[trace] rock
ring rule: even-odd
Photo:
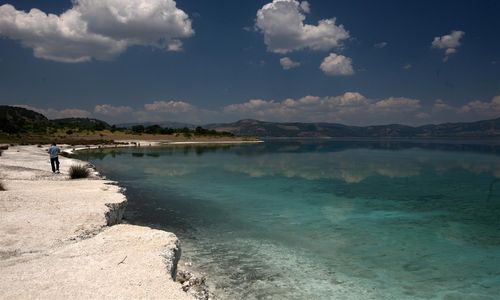
[[[176,281],[182,283],[182,290],[193,296],[199,300],[208,300],[215,299],[215,296],[210,291],[209,287],[206,282],[206,277],[204,276],[198,275],[186,270],[179,270]]]
[[[126,198],[121,202],[112,203],[108,203],[104,204],[110,209],[105,213],[105,215],[107,226],[111,226],[120,223],[124,214],[127,205],[127,201]]]
[[[164,259],[164,263],[168,272],[173,280],[177,279],[176,278],[177,269],[178,261],[179,261],[181,256],[181,252],[180,243],[178,239],[176,239],[174,247],[170,247],[165,249],[165,250],[161,255]]]
[[[190,272],[186,271],[180,270],[177,275],[176,280],[177,281],[182,284],[187,281],[192,277],[192,274]]]

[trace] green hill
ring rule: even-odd
[[[19,107],[0,105],[0,131],[11,134],[13,133],[34,132],[40,132],[44,131],[51,122],[43,115],[34,111]]]
[[[109,124],[101,120],[89,118],[67,118],[50,120],[43,115],[34,111],[20,107],[1,105],[0,108],[0,131],[9,134],[36,133],[45,133],[49,128],[54,129],[65,128],[96,131],[112,128]]]
[[[109,124],[101,120],[90,118],[64,118],[60,119],[49,120],[54,127],[59,128],[67,128],[85,130],[94,130],[98,131],[99,130],[110,129],[111,127]]]

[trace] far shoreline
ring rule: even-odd
[[[198,141],[180,141],[158,140],[116,140],[111,144],[103,144],[81,145],[77,145],[73,146],[65,144],[61,144],[69,148],[62,149],[62,153],[67,155],[71,155],[76,154],[77,151],[94,150],[104,149],[125,148],[157,147],[167,146],[184,145],[231,145],[254,144],[264,143],[266,141],[260,140],[226,140],[216,141],[212,140]]]

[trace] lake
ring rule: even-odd
[[[125,217],[127,222],[167,229],[177,234],[182,243],[183,258],[208,276],[210,284],[220,299],[497,299],[500,294],[500,143],[496,141],[422,141],[310,140],[267,140],[264,144],[225,146],[176,146],[153,148],[121,148],[79,153],[78,157],[93,163],[101,173],[125,187],[129,203]]]

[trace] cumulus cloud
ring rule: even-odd
[[[145,104],[144,106],[146,110],[150,111],[167,112],[172,113],[187,112],[192,110],[196,108],[192,105],[188,103],[181,101],[176,101],[172,100],[170,101],[155,101],[152,103]]]
[[[59,15],[47,14],[35,7],[28,12],[17,10],[11,5],[7,4],[0,6],[0,36],[20,41],[26,47],[32,48],[36,57],[62,62],[84,62],[93,59],[107,60],[115,57],[133,45],[147,45],[161,48],[171,51],[178,51],[182,49],[181,38],[188,38],[194,34],[189,17],[185,12],[177,8],[175,0],[132,0],[128,1],[112,0],[74,0],[72,8]]]
[[[470,121],[489,118],[495,118],[500,117],[500,95],[497,95],[489,101],[475,100],[469,101],[462,105],[453,105],[441,99],[435,100],[432,107],[432,113],[436,116],[443,118],[455,120],[466,120]]]
[[[461,105],[453,105],[441,99],[427,105],[423,104],[421,100],[407,97],[390,97],[382,99],[375,99],[369,98],[358,92],[347,92],[341,95],[320,97],[311,95],[296,99],[290,98],[279,101],[274,100],[254,99],[241,103],[232,104],[224,107],[222,115],[232,119],[251,118],[269,121],[299,122],[335,122],[356,125],[383,124],[393,123],[410,124],[416,125],[430,123],[473,121],[484,119],[500,117],[500,95],[493,98],[489,101],[474,100]]]
[[[339,106],[343,107],[350,106],[364,106],[369,104],[370,102],[365,96],[357,92],[347,92],[343,94],[338,96],[328,97],[324,98],[331,104],[332,103]]]
[[[280,101],[261,99],[252,99],[245,102],[229,104],[218,109],[210,110],[202,108],[184,101],[173,100],[163,101],[152,101],[137,109],[126,106],[114,106],[107,104],[96,105],[93,112],[75,108],[67,109],[40,108],[24,105],[19,106],[38,111],[51,119],[69,117],[92,117],[105,120],[111,123],[130,122],[151,122],[173,121],[197,124],[205,124],[215,122],[229,122],[245,118],[252,118],[266,121],[285,122],[326,122],[341,123],[353,125],[370,125],[396,123],[415,125],[432,123],[474,121],[484,119],[500,117],[500,94],[487,101],[475,100],[460,104],[453,105],[441,98],[425,106],[420,100],[407,97],[391,97],[380,99],[369,98],[358,92],[353,91],[334,96],[319,96],[309,95],[299,98],[288,98]]]
[[[434,101],[434,103],[432,109],[433,112],[437,112],[452,111],[457,110],[454,108],[445,101],[441,99],[438,99]]]
[[[390,97],[390,98],[378,101],[372,107],[376,110],[386,111],[393,112],[410,112],[415,111],[421,108],[420,100],[408,98],[400,97]]]
[[[380,49],[384,48],[389,44],[386,42],[379,42],[381,43],[377,43],[373,45],[374,47]]]
[[[61,110],[50,108],[40,108],[28,105],[14,105],[20,107],[21,107],[41,113],[49,119],[54,119],[65,118],[76,117],[87,118],[92,116],[91,112],[81,109],[73,108],[61,109]]]
[[[453,30],[450,34],[439,37],[435,37],[433,41],[432,42],[432,48],[440,49],[444,49],[445,50],[445,54],[444,61],[448,60],[450,55],[455,53],[457,52],[457,48],[461,45],[460,41],[465,34],[465,32],[461,31]]]
[[[132,112],[133,110],[131,107],[127,106],[114,106],[107,104],[104,104],[100,105],[96,105],[94,109],[94,113],[106,116],[116,116]]]
[[[264,41],[267,46],[268,51],[283,54],[296,50],[304,49],[321,50],[326,51],[336,47],[340,47],[343,41],[349,38],[349,32],[341,25],[337,25],[335,18],[320,20],[317,25],[304,24],[306,14],[310,12],[310,6],[308,2],[301,2],[294,0],[273,0],[273,2],[267,4],[257,11],[256,24],[256,28],[262,32],[264,36]]]
[[[215,120],[220,120],[221,115],[220,112],[201,108],[183,101],[173,100],[166,101],[155,101],[151,103],[146,103],[143,110],[134,111],[134,117],[139,121],[171,121],[186,122],[196,124],[200,124],[208,122],[212,122]]]
[[[287,70],[300,66],[300,64],[299,62],[295,62],[288,57],[284,57],[280,59],[280,63],[283,69],[286,70]]]
[[[394,97],[378,100],[370,99],[357,92],[347,92],[337,96],[317,97],[319,96],[307,96],[297,99],[290,98],[280,101],[257,99],[253,99],[243,103],[233,104],[229,105],[224,108],[224,113],[243,118],[255,118],[265,120],[321,122],[346,122],[352,124],[356,124],[362,122],[375,122],[379,123],[391,121],[405,120],[408,115],[415,117],[421,107],[420,100],[400,97]]]
[[[484,115],[494,117],[500,117],[500,95],[499,95],[492,98],[489,102],[477,100],[472,101],[467,103],[457,110],[461,113],[470,113]]]
[[[252,99],[244,103],[232,104],[224,107],[224,112],[227,113],[247,114],[251,115],[253,114],[262,116],[271,110],[278,107],[280,103],[276,103],[272,100],[268,101],[260,99]]]
[[[352,66],[352,62],[351,58],[342,55],[338,55],[334,53],[330,53],[323,61],[320,66],[320,69],[327,75],[333,76],[340,75],[340,76],[353,75],[354,71]]]
[[[301,10],[305,13],[310,13],[310,5],[308,1],[302,1],[300,4],[300,6]]]

